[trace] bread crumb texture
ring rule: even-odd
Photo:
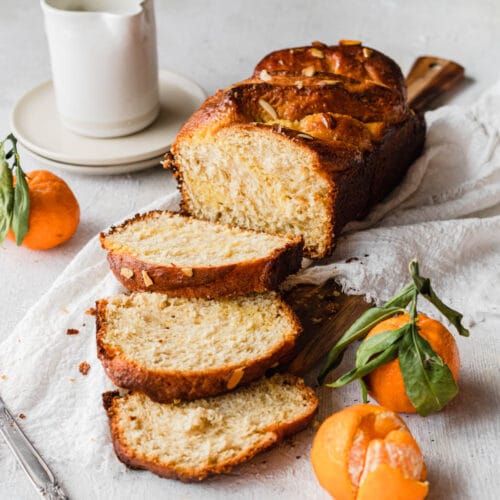
[[[176,298],[157,293],[138,293],[130,295],[117,295],[107,300],[105,315],[105,327],[99,339],[100,344],[126,358],[151,369],[190,371],[212,370],[221,367],[239,366],[249,360],[255,360],[282,346],[284,342],[293,342],[299,330],[295,316],[274,291],[228,299],[213,300]]]
[[[269,379],[265,378],[222,396],[174,404],[162,404],[154,402],[142,393],[131,393],[123,397],[114,399],[110,413],[115,437],[126,454],[140,461],[153,463],[157,466],[175,470],[181,476],[202,478],[226,465],[238,463],[275,443],[287,433],[286,429],[300,430],[307,424],[317,408],[317,400],[312,389],[305,386],[302,380],[288,375],[277,374]]]
[[[192,268],[208,266],[212,267],[231,264],[266,257],[277,248],[281,247],[291,240],[287,237],[242,230],[240,228],[198,220],[169,212],[152,212],[113,229],[101,237],[102,244],[106,250],[130,255],[142,261],[152,264],[180,267],[186,276],[192,276]],[[122,268],[121,274],[128,278],[124,273]]]

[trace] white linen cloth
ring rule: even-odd
[[[326,263],[309,267],[288,282],[319,282],[334,275],[348,293],[360,293],[380,303],[408,281],[407,265],[411,258],[418,256],[422,275],[431,277],[434,288],[447,304],[463,312],[472,337],[458,339],[462,362],[459,396],[442,412],[424,419],[418,416],[405,417],[426,457],[432,498],[496,498],[498,487],[496,468],[499,462],[499,387],[500,269],[500,82],[475,104],[468,107],[447,106],[427,114],[428,134],[424,155],[413,165],[403,183],[363,221],[349,224],[332,257]],[[314,478],[308,456],[313,430],[307,430],[290,441],[236,469],[233,474],[190,485],[159,478],[149,472],[129,470],[114,457],[107,422],[101,403],[101,392],[113,388],[96,357],[93,317],[83,315],[96,299],[122,290],[110,273],[96,237],[84,248],[0,347],[0,392],[14,414],[26,415],[20,423],[73,499],[233,498],[328,499]],[[359,388],[354,384],[339,390],[321,389],[320,419],[345,406],[360,401]],[[0,485],[18,499],[11,471],[18,466],[0,443]],[[176,208],[179,196],[173,193],[145,208]],[[80,375],[77,365],[84,360],[92,365],[87,376]],[[79,335],[65,335],[68,328],[80,329]],[[421,300],[420,307],[440,317]]]

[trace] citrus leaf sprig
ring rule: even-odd
[[[334,346],[330,352],[318,378],[321,384],[329,372],[340,364],[345,351],[352,342],[364,338],[376,324],[398,313],[405,313],[408,305],[410,318],[408,323],[397,329],[382,332],[370,338],[362,344],[357,351],[354,368],[327,386],[332,387],[340,387],[355,380],[360,380],[364,400],[366,403],[367,391],[363,378],[378,367],[398,358],[400,367],[408,397],[419,414],[425,416],[441,409],[457,394],[458,388],[448,367],[430,345],[418,332],[417,300],[419,293],[435,306],[455,327],[460,335],[468,336],[469,332],[461,323],[463,315],[444,304],[437,296],[430,285],[430,280],[419,275],[418,261],[412,260],[409,266],[412,281],[382,306],[369,309],[355,321]]]
[[[3,141],[0,141],[0,245],[3,241],[11,227],[15,236],[17,245],[21,245],[22,242],[29,229],[29,223],[30,203],[29,190],[25,174],[21,167],[19,155],[17,148],[17,140],[13,134],[9,134]],[[11,147],[9,151],[5,149],[8,142],[10,143]],[[8,164],[11,157],[12,159],[12,166]],[[13,180],[14,174],[16,180],[14,187]]]
[[[12,172],[8,164],[4,148],[4,143],[3,140],[0,144],[0,243],[4,240],[10,227],[14,202],[14,193]]]

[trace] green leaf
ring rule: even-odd
[[[342,336],[329,352],[325,363],[318,376],[319,383],[322,384],[329,372],[338,366],[341,362],[345,351],[351,343],[364,337],[375,325],[399,312],[404,312],[404,308],[406,307],[414,295],[415,291],[415,285],[410,283],[388,300],[383,306],[370,308],[361,315],[349,328]]]
[[[463,318],[462,314],[443,303],[433,290],[429,279],[420,276],[418,263],[415,259],[410,262],[410,272],[414,285],[420,293],[438,309],[455,327],[461,336],[469,336],[469,331],[463,326],[461,322]]]
[[[415,290],[415,286],[413,282],[410,282],[397,293],[386,302],[384,304],[382,307],[385,308],[396,307],[405,308],[413,298]]]
[[[388,363],[396,358],[398,354],[399,344],[398,342],[388,347],[384,352],[383,352],[369,361],[364,365],[353,369],[342,376],[335,381],[326,385],[326,386],[335,388],[343,386],[357,379],[360,379],[368,374],[380,366]]]
[[[449,368],[435,352],[427,341],[419,335],[416,325],[412,325],[410,333],[401,338],[399,352],[399,363],[408,397],[419,414],[425,416],[440,410],[452,399],[456,396],[458,389]]]
[[[0,244],[3,242],[7,234],[11,224],[12,215],[14,200],[14,193],[12,172],[7,162],[3,146],[3,143],[0,143]]]
[[[366,384],[363,379],[359,379],[359,382],[361,387],[362,395],[362,399],[363,403],[368,403],[368,390]]]
[[[399,312],[403,312],[401,308],[396,306],[387,308],[383,307],[373,307],[364,312],[349,328],[329,352],[327,359],[318,377],[319,382],[322,383],[329,372],[339,365],[345,351],[351,343],[362,338],[377,324],[383,320],[388,318]]]
[[[14,190],[14,205],[11,225],[16,239],[16,244],[20,246],[29,228],[29,222],[30,204],[29,189],[27,184],[25,175],[17,161],[15,169],[16,183]]]
[[[384,351],[399,340],[404,335],[410,331],[410,325],[407,324],[397,329],[385,331],[379,333],[365,340],[359,347],[356,354],[356,361],[355,366],[358,368],[366,364],[372,357],[377,355]]]

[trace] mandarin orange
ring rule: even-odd
[[[336,500],[417,500],[425,498],[428,488],[425,463],[419,447],[402,419],[395,413],[388,409],[370,404],[359,404],[335,413],[325,420],[316,433],[311,450],[311,458],[313,469],[320,484]]]
[[[78,226],[80,218],[80,210],[78,202],[74,194],[64,180],[48,171],[44,170],[28,172],[27,177],[30,199],[29,230],[21,245],[34,250],[45,250],[60,245],[69,239],[75,232]],[[11,240],[15,241],[14,233],[10,230],[8,236]]]
[[[369,393],[378,403],[396,412],[409,413],[416,413],[415,408],[407,396],[398,358],[379,367],[364,377]],[[460,362],[457,344],[452,334],[438,321],[419,313],[417,320],[418,332],[431,346],[436,353],[448,366],[456,383],[460,368]],[[394,330],[408,323],[409,319],[409,314],[403,314],[385,320],[378,324],[368,333],[365,340],[384,331]]]

